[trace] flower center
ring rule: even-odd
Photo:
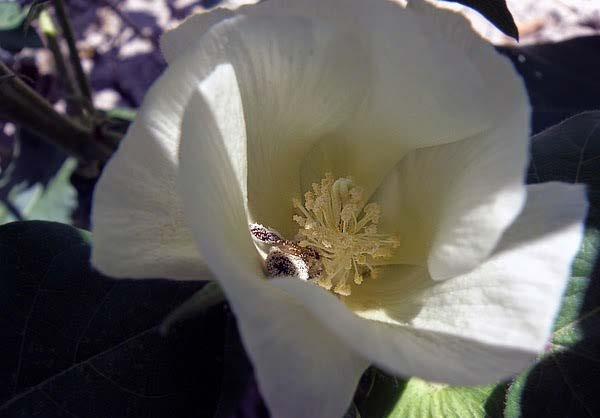
[[[344,296],[350,295],[352,282],[359,286],[367,277],[377,278],[379,271],[375,265],[392,256],[393,250],[399,246],[399,241],[396,237],[378,233],[377,227],[380,217],[380,206],[374,203],[365,204],[362,188],[355,186],[351,178],[340,178],[336,180],[328,172],[320,182],[312,184],[312,190],[305,193],[303,205],[300,199],[293,199],[293,204],[299,213],[292,217],[300,227],[294,241],[285,240],[276,232],[257,224],[250,225],[251,234],[259,246],[265,245],[270,247],[265,264],[268,276],[296,276],[302,279],[312,281],[324,288]]]
[[[365,204],[362,189],[354,185],[350,178],[340,178],[336,180],[328,172],[319,183],[312,183],[312,190],[305,193],[303,205],[299,199],[293,199],[294,206],[300,213],[292,217],[300,227],[297,236],[298,246],[305,248],[312,248],[318,252],[323,266],[322,273],[314,279],[320,286],[346,297],[351,291],[350,281],[360,285],[366,277],[377,278],[379,271],[372,263],[376,260],[392,257],[393,250],[399,246],[399,240],[393,236],[378,233],[377,227],[381,213],[379,205],[375,203]]]

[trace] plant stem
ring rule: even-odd
[[[96,141],[95,137],[101,136],[101,132],[82,125],[57,112],[52,105],[15,75],[4,63],[0,62],[0,109],[4,117],[30,129],[42,137],[63,149],[69,154],[83,161],[91,161],[95,160],[106,161],[112,154],[111,148]],[[110,133],[111,137],[117,134]]]
[[[67,110],[67,114],[76,114],[76,116],[83,116],[83,111],[78,106],[74,106],[74,101],[78,95],[78,88],[71,71],[67,66],[58,40],[58,34],[52,16],[45,10],[40,13],[39,19],[40,27],[47,43],[48,48],[52,54],[54,59],[55,68],[57,76],[66,92]]]
[[[63,35],[67,43],[69,51],[69,57],[76,76],[81,94],[92,103],[92,91],[87,77],[83,69],[77,49],[74,32],[65,6],[63,0],[54,0],[55,10],[57,18],[62,29]]]
[[[79,93],[79,88],[73,77],[71,69],[67,66],[59,44],[58,33],[52,17],[47,11],[43,11],[40,15],[40,27],[46,39],[49,49],[53,55],[56,68],[57,75],[66,91],[67,111],[68,116],[72,114],[84,124],[88,123],[93,124],[94,120],[88,121],[86,111],[94,110],[87,107],[82,107],[81,101],[82,97]],[[121,135],[101,127],[94,127],[101,132],[95,138],[112,149],[117,147],[122,137]]]
[[[10,214],[11,215],[18,221],[23,221],[25,220],[19,209],[7,198],[0,201],[5,207]]]

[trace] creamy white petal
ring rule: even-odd
[[[201,263],[181,214],[181,206],[174,187],[177,164],[175,156],[178,150],[182,112],[191,93],[204,78],[220,65],[229,64],[239,82],[243,108],[243,118],[248,135],[235,137],[228,135],[226,141],[237,141],[244,154],[239,157],[244,165],[244,192],[248,191],[249,209],[252,217],[287,234],[292,234],[291,199],[300,190],[299,169],[301,157],[317,138],[351,116],[364,91],[360,61],[354,66],[352,60],[361,54],[349,45],[339,45],[342,40],[356,35],[335,32],[324,25],[301,18],[284,18],[274,21],[259,17],[245,18],[241,17],[219,24],[203,37],[202,45],[175,60],[147,95],[138,118],[116,155],[107,167],[97,189],[94,206],[93,223],[95,239],[93,262],[101,270],[110,275],[121,277],[135,277],[204,278]]]
[[[106,166],[95,190],[92,214],[93,244],[92,251],[92,264],[104,273],[114,277],[145,278],[207,279],[207,270],[196,248],[183,216],[180,201],[175,186],[175,182],[181,118],[189,95],[181,93],[189,89],[194,80],[182,65],[174,64],[157,81],[148,92],[134,122],[116,153]]]
[[[293,197],[301,193],[300,180],[300,167],[306,154],[321,137],[335,130],[353,117],[367,93],[368,62],[356,31],[340,30],[327,22],[295,16],[273,19],[262,16],[238,16],[215,24],[196,44],[198,50],[208,50],[207,43],[218,45],[206,55],[208,60],[217,61],[219,53],[223,61],[231,64],[238,80],[242,97],[247,134],[247,187],[248,209],[253,220],[278,230],[287,237],[296,232],[291,217]]]
[[[306,188],[317,174],[311,163],[320,157],[326,159],[336,173],[349,174],[369,192],[373,192],[402,157],[411,150],[452,142],[478,134],[490,128],[504,111],[500,106],[506,93],[501,90],[507,75],[505,71],[494,71],[492,75],[484,73],[490,64],[505,68],[507,63],[472,31],[469,25],[459,16],[433,8],[425,10],[404,9],[397,4],[386,1],[360,2],[360,7],[369,7],[362,15],[351,7],[346,13],[355,13],[370,53],[371,73],[369,95],[353,120],[345,129],[318,143],[302,170]],[[331,19],[344,19],[335,12],[335,1],[329,1]],[[508,74],[510,82],[516,79],[514,72]],[[346,8],[338,3],[336,8]],[[491,77],[495,83],[487,83]],[[510,97],[511,105],[515,98]]]
[[[388,274],[375,281],[356,287],[347,302],[356,315],[330,294],[308,283],[297,280],[281,280],[275,284],[297,297],[311,312],[358,352],[383,368],[396,373],[459,385],[487,384],[511,376],[524,368],[544,349],[568,279],[571,263],[580,244],[586,207],[583,187],[551,183],[542,185],[530,186],[527,204],[522,214],[506,233],[492,257],[484,264],[469,274],[438,282],[428,279],[425,269],[414,267],[396,268],[397,276]],[[386,279],[397,283],[383,283]]]
[[[468,272],[484,261],[494,249],[505,230],[515,220],[522,208],[526,195],[524,177],[528,154],[528,141],[529,114],[527,102],[523,101],[515,106],[514,113],[506,117],[500,125],[483,134],[449,144],[417,150],[408,154],[385,181],[375,198],[382,203],[383,208],[385,228],[397,232],[402,242],[394,262],[427,266],[433,279],[444,279]]]
[[[321,288],[297,279],[280,279],[274,281],[273,285],[296,297],[316,318],[324,323],[347,344],[375,365],[388,372],[403,377],[416,376],[430,381],[447,383],[454,385],[475,385],[488,384],[513,375],[531,364],[536,357],[535,353],[515,347],[490,345],[475,338],[433,331],[424,331],[408,326],[393,325],[359,317],[352,312],[330,293]]]
[[[213,84],[206,89],[203,81],[201,88],[202,94],[193,95],[184,119],[179,182],[186,213],[199,247],[224,290],[236,316],[244,344],[254,365],[260,389],[273,416],[287,418],[305,417],[326,418],[342,416],[351,401],[357,382],[367,365],[366,361],[355,353],[288,295],[274,288],[263,276],[257,254],[249,233],[242,188],[236,178],[238,174],[238,157],[243,154],[234,141],[225,141],[224,135],[230,136],[234,131],[243,132],[240,126],[232,126],[226,114],[239,108],[230,97],[235,97],[235,85],[231,67],[225,66],[216,69],[206,82]]]
[[[228,18],[234,17],[236,14],[235,10],[241,6],[240,2],[223,0],[214,8],[189,16],[175,27],[163,33],[160,40],[160,49],[163,56],[168,63],[175,61],[179,56],[184,55],[197,47],[201,37],[215,25]],[[256,1],[249,0],[246,4],[255,4]]]
[[[321,418],[342,417],[349,407],[360,377],[371,362],[357,353],[289,295],[252,275],[239,275],[225,271],[219,277],[236,316],[244,344],[255,370],[260,390],[268,406],[272,416],[286,418]]]
[[[335,27],[331,28],[324,22],[294,17],[282,17],[275,20],[259,16],[239,20],[234,23],[225,22],[210,31],[211,35],[229,39],[227,46],[227,58],[235,70],[242,97],[247,133],[247,192],[249,212],[252,220],[276,229],[286,236],[292,236],[296,226],[292,221],[292,198],[301,193],[300,166],[309,149],[324,135],[336,129],[354,116],[356,110],[366,94],[366,61],[356,33],[338,31]],[[233,42],[240,43],[240,48],[230,48]]]
[[[262,2],[258,0],[250,0],[246,1],[224,1],[212,9],[189,16],[177,26],[165,32],[160,39],[161,52],[167,61],[171,62],[200,44],[200,38],[214,26],[227,19],[237,16],[250,14],[278,16],[297,16],[314,17],[319,15],[315,13],[302,13],[297,11],[298,2],[288,3],[277,1]],[[300,5],[301,9],[307,6],[310,8],[319,7],[318,3],[313,4],[309,0]],[[324,5],[329,6],[328,2],[323,2]],[[330,17],[322,14],[321,17]]]
[[[450,279],[426,290],[418,296],[424,307],[410,323],[420,328],[455,332],[459,329],[481,333],[481,338],[490,342],[521,347],[534,351],[541,351],[547,342],[552,324],[560,306],[561,298],[570,275],[571,264],[579,248],[583,234],[583,223],[587,210],[584,186],[561,183],[548,183],[528,186],[527,202],[523,211],[505,233],[489,260],[470,273]]]
[[[413,7],[401,15],[402,10],[396,6],[370,27],[390,28],[383,41],[371,48],[374,58],[372,94],[346,135],[340,132],[317,144],[305,160],[302,176],[304,190],[319,176],[318,167],[328,166],[341,175],[351,175],[369,191],[380,184],[381,190],[391,189],[392,204],[387,203],[382,213],[388,218],[387,232],[398,232],[402,243],[395,262],[427,265],[431,275],[437,280],[468,272],[488,257],[504,232],[520,212],[525,198],[524,177],[527,162],[530,109],[525,88],[509,61],[500,56],[471,30],[461,15],[437,9],[426,2],[412,1]],[[398,41],[400,29],[404,31],[415,51]],[[403,156],[402,160],[389,175],[389,168]],[[397,43],[382,49],[390,39]],[[406,23],[398,16],[411,16]],[[374,39],[379,33],[379,28],[371,35]],[[412,64],[401,63],[402,58]]]
[[[427,260],[428,271],[434,279],[442,279],[468,272],[487,258],[495,247],[503,233],[518,215],[525,200],[525,189],[523,185],[528,158],[530,123],[530,105],[523,82],[516,73],[510,61],[500,57],[492,48],[481,46],[482,41],[471,34],[464,37],[470,58],[477,63],[485,85],[492,93],[484,99],[489,101],[488,110],[496,113],[496,122],[481,134],[460,142],[447,146],[445,150],[426,149],[415,158],[437,163],[438,171],[432,164],[427,175],[436,178],[427,186],[422,184],[415,187],[429,187],[426,193],[437,187],[438,197],[430,196],[429,207],[437,207],[437,218]],[[411,2],[432,27],[439,26],[445,27],[440,33],[451,33],[464,22],[460,14],[446,14],[427,2],[418,0]],[[434,42],[445,42],[438,32],[434,32],[437,36]],[[424,205],[413,209],[424,210]]]
[[[524,90],[507,60],[501,57],[471,30],[467,21],[458,14],[436,8],[422,1],[412,1],[407,9],[394,2],[376,0],[368,2],[360,0],[310,0],[306,1],[270,0],[256,5],[242,7],[234,11],[219,9],[213,15],[206,13],[188,19],[178,28],[168,33],[163,40],[163,52],[170,57],[177,56],[187,46],[200,44],[196,38],[217,23],[237,15],[258,15],[273,18],[300,16],[316,21],[325,21],[340,32],[359,33],[360,38],[346,38],[346,44],[365,49],[365,59],[355,58],[355,62],[367,64],[369,92],[358,112],[350,119],[350,123],[320,138],[302,164],[302,189],[307,189],[312,182],[322,178],[324,169],[339,175],[350,175],[369,191],[373,191],[405,153],[413,149],[456,141],[488,130],[504,117],[506,111],[525,99]]]

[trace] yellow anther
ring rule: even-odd
[[[341,211],[340,217],[342,221],[346,222],[350,222],[355,216],[356,207],[352,204],[346,204]]]
[[[306,219],[298,215],[294,215],[293,218],[293,220],[301,226],[304,227],[306,224]]]
[[[312,191],[305,192],[305,203],[301,204],[298,199],[294,199],[294,207],[300,212],[292,218],[300,226],[297,243],[301,246],[311,248],[318,252],[323,267],[316,281],[320,286],[344,296],[350,295],[352,283],[359,286],[367,277],[375,278],[380,272],[370,264],[374,258],[379,259],[389,257],[400,243],[395,237],[376,233],[381,211],[378,204],[372,203],[365,205],[363,189],[354,185],[350,178],[339,178],[335,180],[329,172],[319,183],[312,183]]]

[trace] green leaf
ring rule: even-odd
[[[18,2],[5,1],[0,4],[0,31],[11,30],[20,27],[24,21],[28,13],[22,9],[18,3]]]
[[[76,204],[76,192],[70,181],[70,177],[75,169],[76,164],[75,160],[68,160],[63,152],[55,146],[47,142],[36,134],[23,127],[18,127],[16,134],[16,140],[12,158],[6,170],[0,174],[0,224],[18,220],[34,219],[47,220],[69,223],[71,212]]]
[[[45,1],[35,1],[29,8],[27,12],[25,20],[23,24],[24,31],[30,29],[32,23],[36,18],[40,17],[40,27],[43,33],[44,33],[48,36],[57,36],[57,32],[48,13],[44,11],[51,1],[49,0]]]
[[[5,2],[0,2],[0,47],[10,52],[16,53],[25,47],[38,48],[43,46],[41,39],[35,30],[30,27],[28,19],[29,12],[29,8],[23,8],[16,2]]]
[[[70,182],[70,177],[76,166],[76,161],[68,158],[53,178],[45,185],[39,181],[31,185],[21,183],[14,186],[7,196],[8,201],[0,202],[0,224],[17,221],[17,216],[29,220],[45,220],[69,223],[72,211],[76,205],[76,191]],[[14,213],[15,209],[19,213]]]
[[[505,0],[442,0],[445,1],[459,3],[475,10],[482,15],[501,31],[507,35],[517,40],[519,39],[519,33],[513,17],[508,8]]]
[[[135,119],[136,111],[132,109],[120,107],[121,108],[114,108],[106,112],[106,116],[111,119],[117,119],[131,122]]]
[[[114,280],[101,274],[90,266],[90,235],[67,225],[52,222],[30,221],[0,225],[0,339],[3,348],[0,362],[0,416],[5,417],[167,418],[178,417],[213,417],[220,395],[223,369],[225,316],[221,307],[209,310],[200,316],[172,327],[167,336],[158,332],[163,317],[204,285],[199,281],[180,282],[169,280]]]
[[[136,111],[129,108],[120,107],[118,108],[114,108],[108,111],[104,111],[98,112],[98,116],[97,124],[105,127],[111,130],[124,134],[126,133],[129,126],[134,120],[136,116]]]
[[[515,380],[508,391],[505,413],[506,418],[515,418],[525,416],[564,417],[591,417],[600,416],[600,400],[597,395],[600,385],[600,291],[598,258],[600,239],[600,231],[589,227],[579,253],[573,265],[573,272],[564,297],[562,307],[554,326],[552,338],[539,362]]]
[[[77,163],[75,159],[70,158],[66,160],[58,173],[50,182],[41,195],[33,204],[27,214],[28,219],[55,221],[65,223],[69,223],[71,213],[77,204],[76,199],[76,191],[70,182],[70,177],[76,167]]]
[[[588,197],[590,204],[590,208],[587,221],[588,224],[600,229],[600,111],[592,111],[579,114],[534,136],[531,142],[531,152],[532,156],[528,174],[528,183],[540,183],[552,181],[559,181],[571,183],[582,183],[588,185]]]
[[[412,378],[406,381],[389,376],[379,371],[374,371],[373,380],[366,394],[358,395],[356,400],[358,409],[362,417],[377,418],[436,418],[440,417],[449,418],[473,418],[500,417],[502,413],[503,400],[506,384],[475,387],[456,387],[431,383],[416,378]]]
[[[587,221],[587,227],[583,243],[572,267],[572,273],[559,314],[555,322],[552,337],[538,363],[515,379],[508,391],[505,412],[506,418],[537,416],[544,417],[591,417],[600,416],[600,400],[597,395],[600,390],[600,261],[598,257],[600,245],[600,111],[579,114],[534,136],[531,145],[532,159],[528,174],[528,183],[555,181],[586,184],[590,206]]]

